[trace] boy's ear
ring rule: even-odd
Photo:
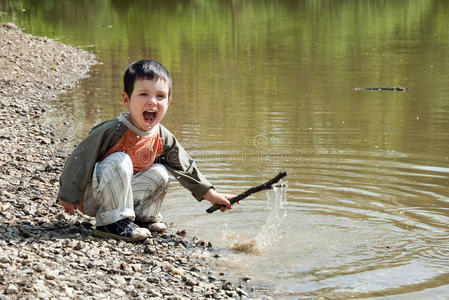
[[[122,92],[122,100],[124,105],[129,108],[130,102],[129,104],[130,100],[127,93],[126,92]]]
[[[169,105],[171,101],[171,97],[169,97],[168,99],[168,103]]]

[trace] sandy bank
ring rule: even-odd
[[[246,295],[243,288],[231,283],[213,271],[214,252],[207,244],[196,239],[188,240],[172,231],[136,244],[99,239],[91,235],[93,220],[80,215],[68,216],[55,202],[58,186],[57,182],[65,160],[62,149],[66,139],[56,135],[54,129],[44,124],[45,114],[49,109],[48,101],[74,85],[86,75],[95,58],[93,54],[41,37],[35,37],[16,29],[0,25],[0,192],[0,299],[46,298],[59,299],[117,299],[128,298],[139,299],[240,298]]]

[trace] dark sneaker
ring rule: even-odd
[[[144,228],[148,228],[150,231],[155,232],[161,233],[166,231],[167,229],[166,225],[164,223],[160,222],[148,222],[136,220],[135,223],[139,225],[140,227]]]
[[[149,237],[151,237],[151,233],[148,229],[139,227],[129,219],[127,217],[126,219],[120,220],[114,223],[108,225],[102,226],[96,226],[96,228],[93,232],[93,234],[100,237],[111,238],[131,242],[143,240]]]

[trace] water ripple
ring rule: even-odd
[[[299,166],[285,167],[288,172],[288,214],[281,227],[277,243],[273,243],[256,258],[246,255],[231,254],[225,267],[233,269],[233,274],[252,277],[257,283],[255,294],[259,288],[261,294],[284,298],[303,298],[324,295],[334,298],[364,297],[368,295],[392,295],[422,290],[427,286],[444,286],[449,275],[449,193],[448,189],[449,173],[444,160],[395,152],[318,151],[302,153]],[[224,224],[230,224],[227,230],[252,237],[264,222],[263,217],[264,195],[256,195],[242,202],[243,207],[222,216]],[[269,179],[273,170],[262,166],[260,174],[248,176],[247,172],[237,175],[231,164],[224,162],[220,173],[216,172],[215,166],[203,160],[205,172],[212,171],[212,180],[236,193]],[[194,216],[199,228],[204,227],[198,214]],[[216,244],[223,243],[216,237],[209,237]],[[225,157],[230,158],[233,152],[225,153]],[[211,219],[204,219],[206,225]]]

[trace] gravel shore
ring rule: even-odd
[[[214,250],[209,243],[195,238],[189,240],[185,238],[185,230],[170,228],[168,232],[160,235],[153,233],[153,237],[138,243],[99,239],[91,235],[94,219],[78,214],[70,217],[55,201],[58,188],[58,179],[66,158],[62,149],[66,138],[57,136],[54,129],[44,123],[46,113],[49,109],[48,101],[64,91],[75,86],[79,80],[85,77],[91,65],[96,63],[94,55],[79,49],[61,44],[44,37],[35,37],[25,33],[11,25],[0,24],[0,148],[0,299],[173,299],[210,298],[214,299],[233,298],[240,299],[249,296],[239,282],[231,283],[214,270]]]

